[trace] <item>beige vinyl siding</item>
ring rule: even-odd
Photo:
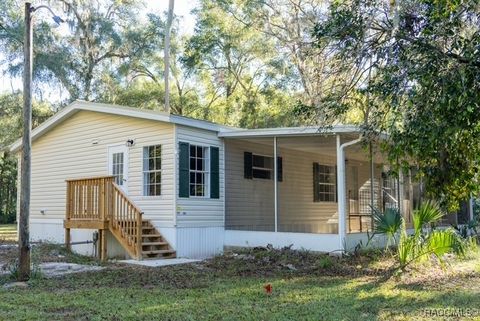
[[[161,122],[88,111],[79,111],[34,142],[32,148],[32,180],[31,213],[32,218],[47,219],[63,219],[65,215],[65,201],[66,179],[108,175],[108,147],[114,145],[124,145],[128,139],[135,139],[135,146],[128,148],[129,167],[128,172],[128,193],[131,198],[144,212],[146,218],[154,220],[160,225],[173,226],[174,217],[173,212],[173,184],[174,148],[173,125]],[[153,197],[143,196],[143,146],[162,144],[162,195]],[[46,211],[45,215],[39,214],[42,209]]]
[[[178,227],[205,227],[224,226],[224,182],[225,178],[224,171],[224,148],[222,139],[218,138],[217,132],[204,130],[180,125],[176,125],[176,148],[178,152],[178,142],[186,142],[190,144],[197,145],[218,147],[219,149],[220,195],[220,199],[211,199],[208,194],[206,197],[196,197],[182,198],[178,197],[178,170],[176,171],[177,182],[176,186],[177,204],[177,220],[176,222]],[[177,151],[176,164],[178,168],[178,153]]]
[[[313,181],[313,163],[318,163],[324,165],[336,166],[336,154],[314,153],[284,148],[279,143],[278,154],[283,160],[283,181],[278,183],[278,232],[337,233],[338,229],[338,202],[314,202]],[[273,156],[273,144],[269,145],[242,140],[226,140],[226,169],[227,173],[226,198],[226,229],[237,230],[255,230],[274,231],[274,184],[273,179],[244,179],[244,151],[262,155]],[[370,179],[368,162],[349,161],[347,165],[347,175],[351,172],[350,167],[356,165],[358,172],[358,184],[361,188]],[[380,178],[379,166],[376,170],[376,178]],[[347,177],[347,184],[351,189],[350,179]]]

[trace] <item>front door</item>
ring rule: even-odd
[[[117,146],[112,146],[108,148],[108,153],[109,161],[108,159],[109,175],[115,176],[115,183],[120,186],[125,193],[129,192],[128,191],[128,148],[124,145],[119,145]]]

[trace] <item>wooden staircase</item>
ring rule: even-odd
[[[176,252],[152,224],[147,220],[142,220],[142,249],[141,253],[143,259],[152,258],[176,258]]]
[[[112,176],[67,180],[67,198],[66,219],[64,223],[66,231],[66,242],[68,247],[70,242],[70,228],[92,228],[99,229],[100,235],[100,255],[102,259],[106,259],[106,245],[105,230],[109,230],[131,257],[139,260],[143,259],[176,258],[176,252],[149,220],[143,219],[143,213],[128,197],[114,181]]]

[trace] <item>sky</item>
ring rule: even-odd
[[[175,0],[174,7],[174,14],[180,17],[181,31],[179,32],[186,34],[192,34],[195,26],[195,20],[191,13],[191,12],[198,4],[198,0]],[[0,93],[7,92],[11,92],[12,88],[15,90],[22,88],[22,82],[21,78],[13,78],[13,79],[6,75],[0,73]],[[168,10],[168,4],[169,0],[144,0],[146,4],[146,9],[142,12],[142,16],[152,12],[155,13],[161,13]],[[59,98],[57,92],[53,92],[44,97],[49,99],[56,100]],[[61,26],[59,32],[68,32],[67,26]],[[38,5],[43,2],[39,0],[34,0],[32,5]],[[41,19],[50,19],[47,15],[42,15]]]

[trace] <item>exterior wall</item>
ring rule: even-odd
[[[54,243],[64,243],[64,233],[63,220],[30,219],[30,231],[32,240],[39,240]],[[111,233],[107,231],[106,237],[107,239],[108,253],[109,257],[123,259],[128,258],[128,255]],[[71,229],[71,234],[72,242],[76,242],[93,241],[93,233],[97,230],[85,229]],[[95,254],[94,243],[88,244],[72,244],[72,250],[83,255],[93,256]]]
[[[375,235],[369,244],[368,241],[369,234],[365,233],[352,233],[346,235],[345,243],[345,249],[347,252],[351,252],[355,250],[357,246],[365,247],[368,244],[368,248],[385,248],[387,242],[387,238],[383,235]]]
[[[66,186],[65,179],[108,175],[108,146],[120,144],[124,145],[127,139],[135,139],[135,145],[129,148],[128,154],[129,161],[128,170],[129,174],[127,183],[129,196],[144,212],[145,218],[150,219],[160,228],[174,226],[174,214],[173,210],[174,196],[174,132],[172,124],[121,116],[87,111],[79,111],[34,142],[32,148],[32,167],[31,226],[33,240],[45,240],[45,224],[50,224],[52,229],[56,229],[65,217],[65,198]],[[162,195],[153,197],[143,196],[143,183],[142,170],[143,146],[162,144]],[[54,233],[47,233],[57,242],[64,242],[64,232],[62,228]],[[74,237],[73,242],[92,238],[90,232],[79,239]],[[44,225],[38,229],[34,226],[40,223]]]
[[[267,232],[253,231],[241,231],[225,230],[225,247],[249,247],[266,246],[269,244],[276,248],[280,248],[288,246],[292,246],[292,249],[301,250],[305,250],[321,252],[334,252],[341,253],[341,249],[339,249],[339,238],[338,234],[324,234],[302,233]]]
[[[223,225],[218,227],[176,227],[178,243],[176,249],[177,253],[177,257],[184,257],[202,259],[214,256],[223,252],[224,242],[224,229]]]
[[[224,150],[223,141],[217,137],[217,133],[209,131],[181,126],[176,126],[176,156],[175,162],[177,167],[176,176],[177,214],[176,221],[176,225],[180,227],[201,227],[224,226],[224,181],[225,183]],[[220,194],[220,199],[212,199],[208,197],[196,197],[182,198],[178,197],[178,183],[179,177],[178,172],[178,142],[186,142],[190,144],[206,146],[213,146],[219,148]]]
[[[224,147],[223,140],[217,137],[217,132],[176,125],[176,131],[175,158],[176,170],[175,174],[176,178],[175,184],[176,196],[176,227],[177,225],[176,238],[177,246],[176,248],[178,257],[202,258],[214,255],[220,253],[223,249],[224,216],[225,186],[225,174]],[[178,142],[186,142],[190,144],[219,147],[220,199],[212,199],[208,197],[194,197],[184,198],[178,197],[179,193],[178,187],[179,175]]]

